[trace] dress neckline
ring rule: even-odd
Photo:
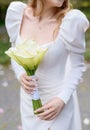
[[[59,32],[55,40],[53,41],[47,42],[43,44],[36,43],[40,46],[46,46],[54,44],[56,44],[56,42],[59,36]],[[18,36],[18,37],[22,43],[23,42],[27,40],[28,39],[23,40],[20,35],[19,33]],[[34,39],[30,38],[28,38],[32,40]]]
[[[62,22],[60,26],[59,25],[59,30],[57,35],[55,39],[55,40],[48,42],[47,42],[43,44],[42,44],[36,43],[41,46],[51,45],[54,44],[52,45],[56,44],[57,39],[58,40],[60,33],[60,27],[63,23],[63,21],[66,17],[72,10],[72,8],[70,11],[66,13],[66,14],[62,20]],[[20,22],[19,29],[18,33],[17,38],[19,37],[20,41],[23,42],[27,40],[28,39],[23,40],[20,34],[20,30],[23,18],[24,12],[23,10]],[[24,3],[25,7],[24,5],[24,10],[28,7],[26,3]],[[27,38],[30,40],[31,39],[32,41],[32,38]]]

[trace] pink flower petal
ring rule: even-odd
[[[3,114],[4,113],[4,109],[2,108],[0,108],[0,114]]]
[[[18,128],[18,130],[22,130],[22,126],[20,125],[16,128]]]

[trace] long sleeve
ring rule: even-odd
[[[11,58],[11,64],[12,68],[14,71],[17,79],[19,80],[21,75],[21,74],[26,73],[23,67],[18,64],[13,60]]]
[[[5,21],[5,25],[7,30],[7,34],[8,33],[11,44],[11,46],[15,46],[17,44],[16,41],[18,35],[20,31],[20,28],[23,15],[23,12],[26,7],[26,4],[25,4],[21,2],[11,2],[7,10]],[[22,66],[21,66],[15,62],[15,61],[11,59],[11,64],[14,71],[17,79],[19,79],[21,74],[24,73],[25,73],[25,71]]]
[[[85,44],[85,32],[89,26],[89,23],[86,17],[83,13],[78,10],[74,10],[69,13],[68,12],[67,18],[66,16],[64,20],[63,18],[63,22],[60,28],[60,40],[62,40],[65,45],[65,46],[68,51],[68,55],[70,60],[71,68],[67,75],[65,76],[63,85],[62,86],[63,90],[62,91],[58,96],[59,97],[63,100],[65,104],[67,104],[70,98],[74,91],[75,89],[76,91],[77,86],[79,83],[85,69],[84,60]]]

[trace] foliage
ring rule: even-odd
[[[3,42],[1,39],[0,42],[0,64],[6,64],[10,62],[10,58],[4,53],[10,46],[10,43],[8,42]]]
[[[88,8],[80,8],[81,11],[85,14],[86,14],[87,17],[90,21],[90,7],[86,7]]]
[[[87,49],[86,53],[85,51],[85,60],[88,62],[90,62],[90,49]]]
[[[86,33],[86,46],[85,59],[87,62],[90,62],[90,27]]]
[[[16,1],[16,0],[0,0],[0,4],[7,5],[11,2],[14,1]],[[25,0],[18,0],[17,1],[21,1],[25,2]]]
[[[90,0],[83,0],[85,1],[81,0],[72,0],[71,3],[73,3],[74,7],[78,8],[83,7],[90,7]]]

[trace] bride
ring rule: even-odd
[[[76,90],[83,73],[85,67],[84,63],[85,41],[85,33],[89,26],[89,23],[85,15],[79,10],[75,9],[71,9],[69,0],[31,0],[27,3],[19,2],[11,2],[7,10],[5,22],[6,27],[12,46],[16,46],[16,44],[23,42],[28,39],[33,39],[41,46],[50,46],[50,47],[41,63],[40,64],[35,74],[37,76],[36,80],[37,84],[35,84],[31,77],[27,76],[25,70],[19,65],[15,61],[11,60],[12,66],[17,78],[20,83],[20,108],[22,124],[23,130],[81,130],[80,114],[79,111]],[[33,114],[31,94],[35,89],[36,86],[38,86],[39,93],[43,104],[43,106],[35,112],[45,111],[36,116]]]

